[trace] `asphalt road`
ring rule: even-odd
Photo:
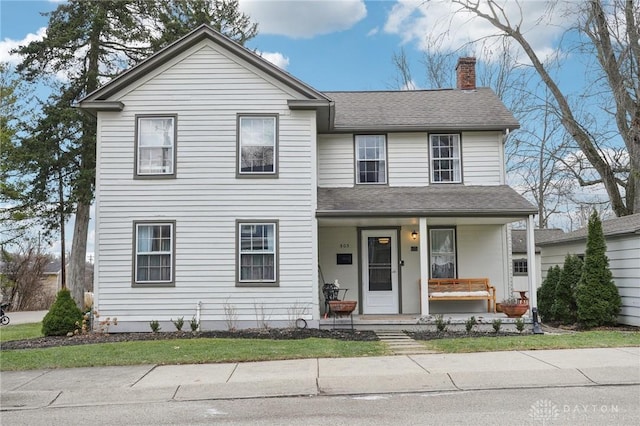
[[[368,395],[364,396],[325,396],[198,401],[174,401],[163,403],[138,403],[110,405],[93,404],[84,406],[63,407],[3,412],[0,420],[3,425],[144,425],[195,425],[199,424],[336,426],[341,425],[357,426],[398,425],[460,425],[525,424],[640,425],[640,385],[622,386],[553,387],[548,388]]]

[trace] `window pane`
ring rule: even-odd
[[[276,225],[272,223],[266,223],[264,224],[240,224],[239,228],[240,236],[239,272],[240,277],[240,281],[275,281],[275,235]]]
[[[455,233],[453,229],[432,229],[430,233],[431,263],[431,278],[456,278],[456,270],[455,237]]]
[[[357,165],[356,178],[358,183],[386,183],[386,140],[384,135],[356,135],[356,145]]]
[[[430,139],[431,147],[431,156],[432,182],[461,182],[459,135],[431,135]]]
[[[173,173],[174,129],[174,118],[170,117],[164,118],[160,117],[154,118],[150,117],[146,118],[138,118],[138,174],[169,174]]]
[[[136,259],[136,282],[140,282],[163,281],[168,282],[172,280],[172,226],[167,224],[137,225],[136,246],[137,250]]]
[[[275,117],[240,117],[240,171],[250,173],[273,173],[275,170],[275,160],[274,156],[276,143],[276,121]]]

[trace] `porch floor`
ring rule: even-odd
[[[419,330],[423,329],[430,330],[435,330],[436,320],[436,315],[431,315],[424,317],[418,314],[380,315],[367,315],[353,314],[353,327],[357,330]],[[448,328],[455,330],[459,329],[464,330],[466,321],[472,316],[476,317],[477,325],[475,326],[477,330],[492,330],[492,322],[496,319],[500,319],[503,329],[515,328],[516,318],[509,318],[503,313],[497,313],[477,312],[475,313],[452,313],[442,314],[445,321],[450,321]],[[326,319],[322,318],[319,324],[319,328],[324,329],[338,328],[342,329],[351,327],[351,320],[350,316],[334,318],[330,316]],[[522,318],[529,327],[532,323],[532,318],[524,314]]]

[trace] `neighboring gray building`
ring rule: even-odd
[[[526,230],[520,229],[513,229],[511,232],[511,244],[513,280],[513,290],[528,290],[528,285],[529,268],[527,256],[527,234]],[[565,233],[559,229],[534,229],[535,251],[535,265],[537,272],[536,287],[540,287],[542,281],[541,274],[541,264],[540,247],[538,243],[547,241],[553,238],[558,237]]]
[[[636,214],[602,221],[602,226],[607,246],[606,254],[609,259],[609,265],[616,285],[622,298],[622,308],[619,317],[619,322],[626,325],[640,326],[640,213]],[[541,247],[541,261],[543,280],[549,267],[564,264],[564,260],[567,254],[573,254],[581,256],[585,255],[588,227],[571,232],[536,244]]]

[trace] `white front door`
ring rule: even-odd
[[[362,232],[361,243],[362,251],[361,255],[362,259],[363,314],[395,314],[399,313],[398,292],[397,230],[366,230]]]

